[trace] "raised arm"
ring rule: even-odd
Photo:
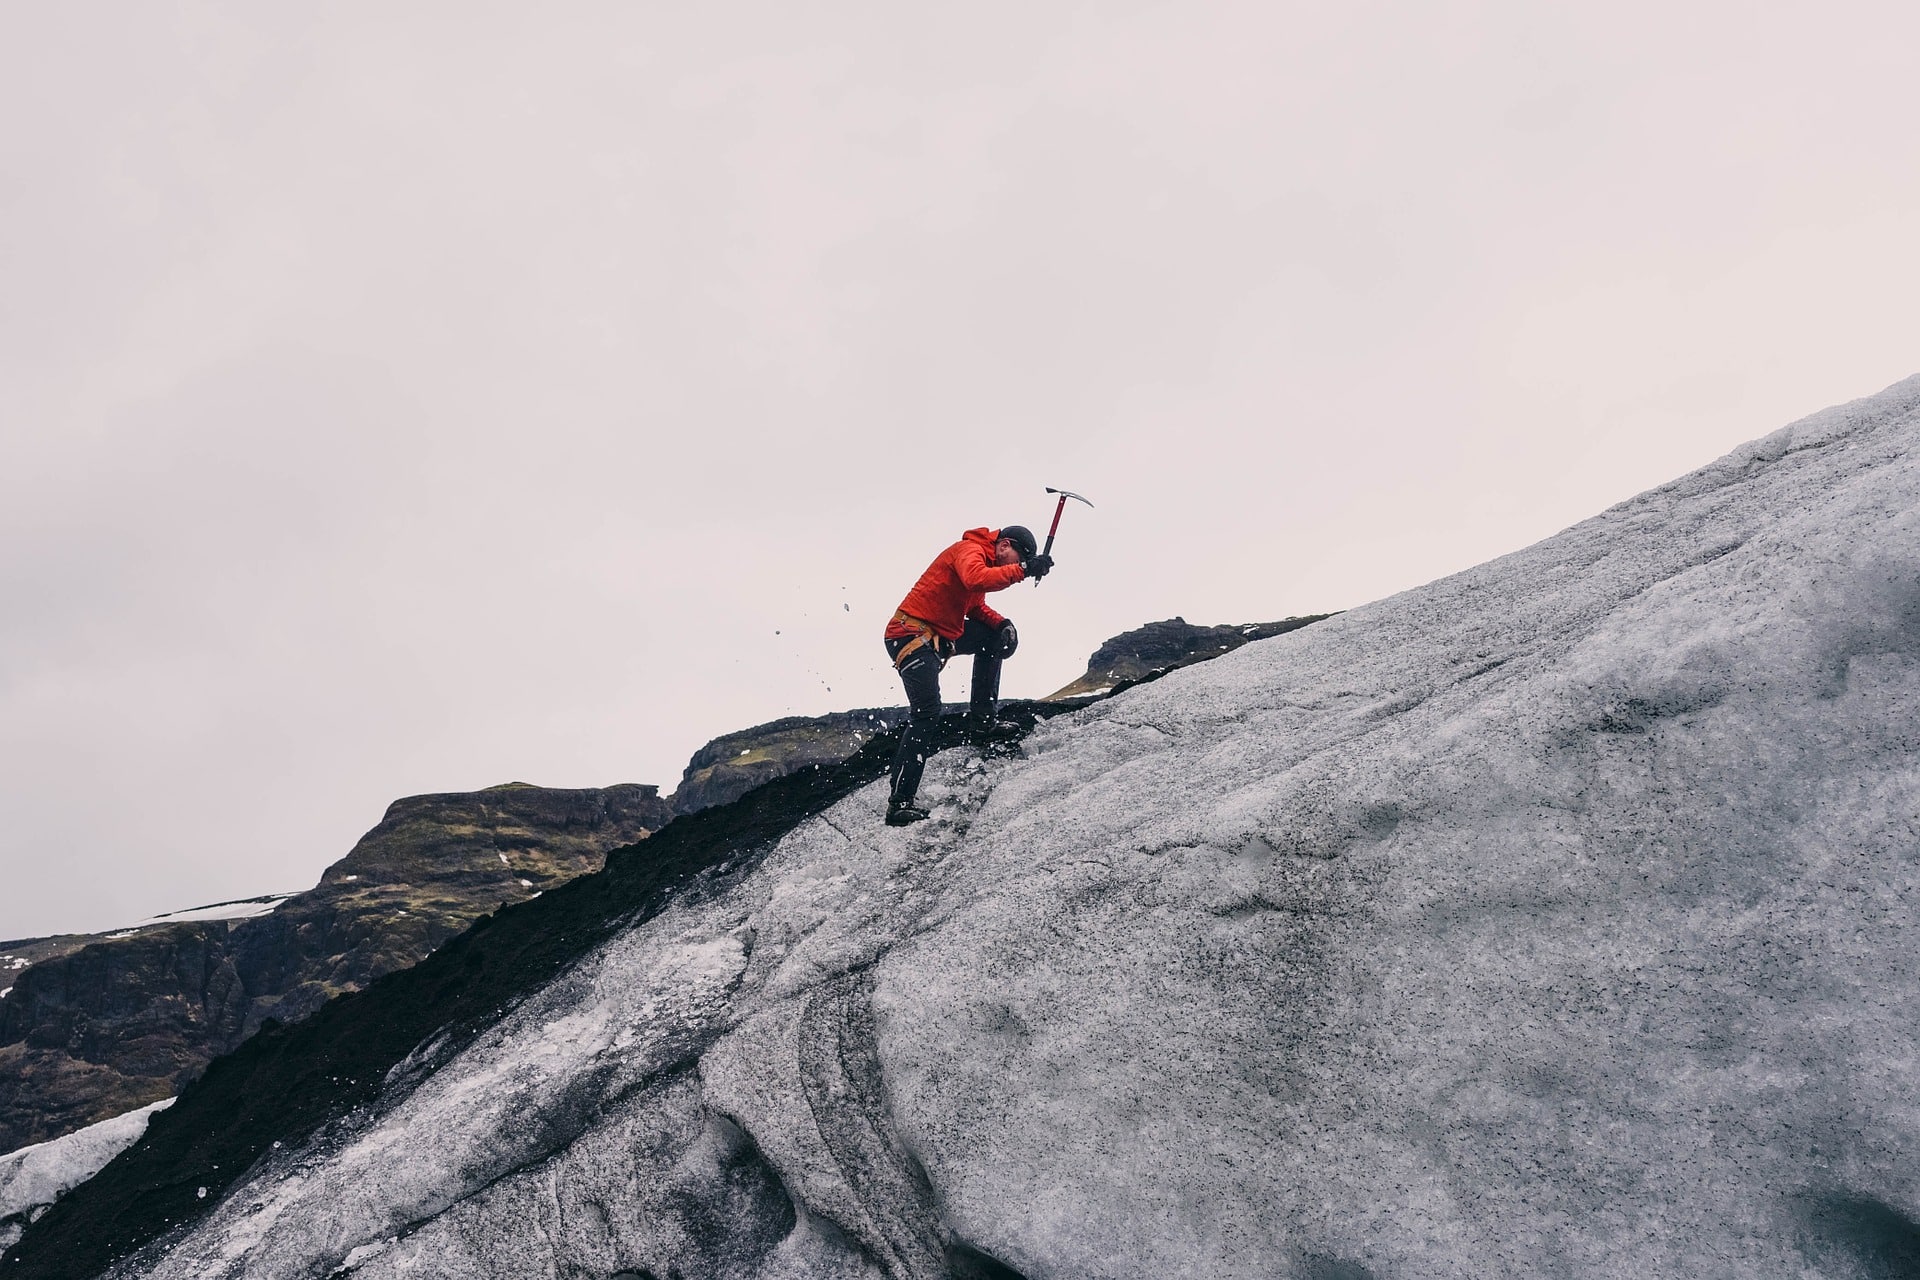
[[[969,543],[954,560],[955,569],[962,583],[969,591],[984,592],[998,591],[1024,580],[1025,572],[1021,565],[995,566],[986,550]]]

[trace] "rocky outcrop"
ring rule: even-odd
[[[167,925],[85,945],[25,969],[0,1007],[0,1150],[53,1139],[173,1094],[214,1056],[235,1044],[245,1020],[246,994],[233,963],[225,921]]]
[[[1920,1037],[1920,887],[1912,816],[1920,807],[1920,378],[1790,428],[1522,552],[1071,711],[1034,730],[1015,759],[948,750],[928,762],[929,823],[885,827],[883,785],[822,784],[774,831],[774,809],[831,771],[802,771],[663,832],[671,868],[632,857],[481,925],[425,962],[277,1037],[258,1036],[158,1118],[140,1143],[26,1230],[14,1276],[88,1274],[144,1238],[108,1275],[168,1280],[596,1275],[944,1280],[948,1277],[1907,1276],[1920,1260],[1920,1117],[1910,1099]],[[509,1000],[492,981],[559,931],[580,943]]]
[[[478,792],[417,796],[393,802],[381,823],[326,872],[317,888],[234,930],[234,950],[250,991],[246,1031],[270,1016],[285,1021],[305,1016],[336,993],[360,988],[377,976],[415,963],[480,916],[508,903],[525,900],[602,866],[609,850],[641,840],[671,821],[671,810],[652,785],[624,784],[605,788],[561,789],[511,783]]]
[[[478,917],[600,868],[609,850],[642,839],[671,819],[671,812],[654,787],[633,784],[591,789],[551,789],[514,783],[481,791],[402,798],[311,891],[289,897],[268,914],[209,920],[168,920],[103,936],[0,944],[0,954],[31,962],[10,976],[11,989],[0,1003],[0,1152],[45,1141],[171,1095],[270,1019],[302,1019],[335,994],[357,990],[383,974],[415,964]]]
[[[897,726],[905,719],[906,707],[860,709],[814,717],[789,717],[715,738],[693,754],[671,799],[675,814],[687,814],[733,801],[757,786],[807,767],[837,764],[855,754],[872,738]]]
[[[1061,700],[1100,694],[1119,685],[1221,656],[1245,644],[1283,634],[1331,616],[1322,614],[1290,618],[1275,622],[1204,626],[1190,624],[1180,617],[1152,623],[1106,640],[1090,658],[1083,676],[1049,696],[1048,700]]]

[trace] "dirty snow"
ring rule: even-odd
[[[170,1098],[133,1111],[104,1120],[48,1142],[24,1147],[0,1157],[0,1256],[18,1240],[25,1222],[34,1217],[66,1191],[89,1178],[140,1137],[154,1113],[171,1105]]]
[[[1920,1231],[1920,920],[1920,454],[1920,378],[1798,423],[1523,552],[1162,678],[1038,729],[1017,761],[948,752],[931,761],[923,794],[937,819],[902,831],[883,826],[880,783],[796,829],[730,894],[675,908],[612,942],[451,1060],[396,1072],[392,1109],[312,1148],[275,1157],[182,1241],[119,1272],[175,1277],[306,1277],[348,1263],[365,1278],[636,1273],[780,1277],[947,1276],[990,1259],[1026,1278],[1894,1275]]]

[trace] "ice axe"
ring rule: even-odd
[[[1066,501],[1070,498],[1080,501],[1092,508],[1094,504],[1083,496],[1073,492],[1046,486],[1044,491],[1049,494],[1057,494],[1059,498],[1054,516],[1041,554],[1049,555],[1064,509]],[[1041,580],[1036,578],[1034,586],[1038,586]]]

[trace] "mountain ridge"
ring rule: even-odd
[[[254,1033],[267,1020],[296,1021],[332,997],[411,964],[503,902],[529,897],[601,864],[608,848],[631,843],[670,820],[671,811],[652,785],[624,784],[603,789],[502,788],[401,798],[312,888],[244,918],[157,920],[99,937],[65,937],[0,945],[25,960],[0,1008],[0,1151],[42,1142],[172,1095],[214,1059]]]

